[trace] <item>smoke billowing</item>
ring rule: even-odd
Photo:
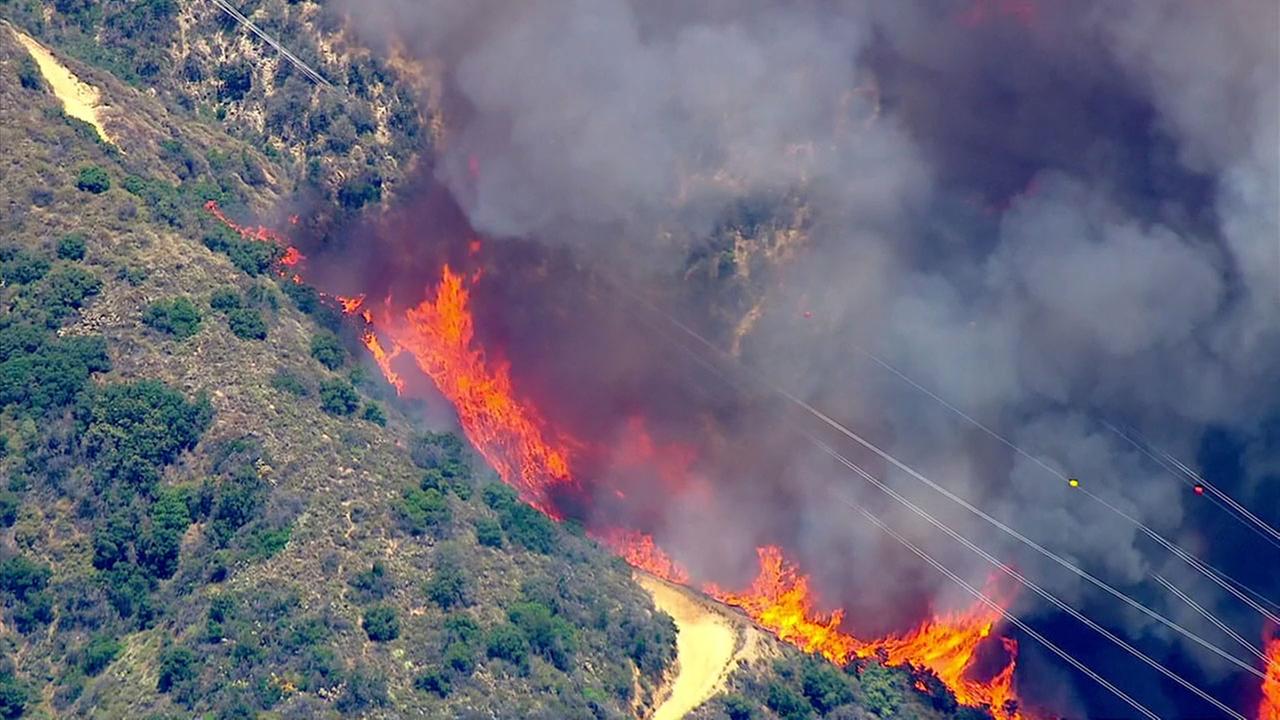
[[[431,194],[406,193],[400,215],[380,231],[400,248],[376,273],[394,283],[428,283],[401,255],[442,258],[435,236],[474,230],[506,241],[494,280],[477,288],[489,339],[506,349],[521,387],[566,426],[584,431],[623,457],[592,457],[601,493],[581,501],[581,512],[611,512],[610,492],[629,487],[647,495],[637,520],[698,572],[747,577],[755,543],[783,541],[826,596],[847,606],[858,629],[876,632],[953,599],[957,591],[835,502],[831,487],[867,503],[971,578],[986,574],[980,561],[945,542],[779,427],[778,409],[760,398],[735,396],[670,345],[611,289],[576,270],[586,262],[649,292],[767,376],[870,435],[908,463],[1031,536],[1220,644],[1231,642],[1185,606],[1145,582],[1155,572],[1170,578],[1253,639],[1258,618],[1142,539],[1132,525],[1069,492],[1056,477],[965,423],[865,357],[868,350],[1175,541],[1275,597],[1277,552],[1190,492],[1106,426],[1129,426],[1193,465],[1274,524],[1280,521],[1280,372],[1280,12],[1273,2],[967,0],[963,2],[488,0],[467,3],[384,1],[358,4],[355,27],[371,43],[394,39],[440,67],[448,135],[434,160]],[[869,468],[979,542],[1245,710],[1251,689],[1216,661],[900,476],[873,462]],[[1030,651],[1022,672],[1031,700],[1092,715],[1124,713],[1104,692]],[[1200,710],[1184,692],[1159,684],[1113,647],[1089,637],[1072,646],[1087,662],[1134,679],[1125,688],[1167,715]],[[627,479],[645,464],[637,421],[658,446],[691,446],[681,482]],[[1049,629],[1071,627],[1026,598],[1019,609]],[[715,504],[698,503],[707,483],[717,488]]]

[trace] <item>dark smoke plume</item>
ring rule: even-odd
[[[1132,525],[1071,495],[1055,477],[965,424],[861,355],[867,349],[1171,538],[1275,597],[1277,552],[1206,505],[1106,426],[1124,424],[1195,466],[1274,524],[1280,523],[1280,323],[1280,9],[1268,0],[1150,2],[991,0],[893,2],[600,0],[382,1],[351,3],[354,27],[371,43],[397,41],[439,70],[449,134],[419,192],[403,192],[401,215],[376,232],[399,253],[365,253],[380,278],[419,286],[433,275],[405,272],[402,256],[442,258],[434,237],[474,231],[504,240],[505,276],[477,292],[491,340],[512,356],[523,387],[562,422],[624,449],[639,416],[656,441],[696,446],[689,471],[715,484],[720,501],[710,510],[695,503],[696,489],[654,486],[641,521],[697,571],[749,578],[753,543],[783,541],[828,598],[851,608],[851,625],[875,633],[956,598],[955,590],[831,501],[830,488],[859,497],[974,578],[986,568],[821,459],[778,423],[778,408],[763,399],[728,395],[579,266],[592,264],[649,292],[772,379],[877,439],[902,459],[1043,543],[1219,643],[1229,642],[1188,608],[1144,582],[1155,572],[1173,579],[1249,637],[1259,635],[1255,617],[1141,538]],[[871,469],[1072,602],[1247,709],[1246,685],[1218,662],[874,463]],[[1022,672],[1034,701],[1091,715],[1123,713],[1112,700],[1030,648]],[[1126,685],[1159,712],[1177,716],[1200,709],[1185,694],[1137,672],[1134,661],[1094,638],[1069,640],[1079,655],[1109,673],[1138,678]],[[1071,626],[1027,599],[1019,609],[1050,629]],[[579,500],[584,513],[610,511],[604,495]],[[758,301],[758,317],[741,338],[733,330]]]

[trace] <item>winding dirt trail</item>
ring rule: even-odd
[[[81,120],[93,126],[101,138],[106,142],[113,144],[102,123],[98,111],[101,106],[101,94],[98,89],[82,81],[56,59],[52,52],[35,40],[11,25],[4,23],[26,49],[35,61],[41,74],[50,85],[55,95],[63,105],[64,111],[68,116]]]
[[[679,720],[721,690],[729,674],[741,663],[749,662],[761,655],[761,633],[742,618],[685,588],[673,585],[647,574],[636,572],[635,579],[652,597],[655,605],[673,618],[678,630],[676,675],[667,686],[668,694],[647,720]]]

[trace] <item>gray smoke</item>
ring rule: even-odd
[[[896,455],[1040,541],[1219,641],[1213,630],[1170,598],[1139,586],[1154,571],[1177,579],[1254,638],[1257,621],[1141,542],[1132,526],[1069,493],[1056,478],[964,424],[860,356],[867,349],[1173,539],[1225,562],[1195,519],[1206,507],[1183,507],[1187,491],[1099,421],[1128,423],[1183,460],[1194,460],[1206,426],[1220,426],[1244,443],[1245,473],[1231,489],[1246,506],[1277,497],[1276,439],[1263,431],[1280,409],[1280,62],[1280,10],[1269,0],[1034,3],[1012,0],[863,3],[831,0],[680,3],[621,0],[384,1],[352,4],[352,19],[369,40],[395,36],[419,56],[440,62],[450,102],[450,137],[435,168],[482,233],[568,243],[591,255],[661,271],[677,268],[738,200],[800,193],[810,219],[804,248],[771,272],[765,313],[744,347],[743,360],[884,441]],[[886,607],[901,587],[955,592],[901,556],[820,491],[794,511],[806,527],[800,561],[834,597],[866,596],[869,577]],[[913,489],[911,496],[1092,613],[1150,640],[1168,635],[929,494]],[[697,537],[716,524],[677,503],[665,540],[688,549],[734,545],[752,507],[729,507],[713,538]],[[874,496],[824,464],[797,457],[789,484]],[[943,544],[905,511],[884,505],[885,517],[931,544],[949,563],[981,578],[981,562]],[[1226,668],[1201,653],[1190,655],[1212,677]]]

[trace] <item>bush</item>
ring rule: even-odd
[[[16,521],[20,504],[20,499],[11,493],[5,492],[0,492],[0,527],[12,527]],[[0,458],[4,455],[3,448],[0,448]]]
[[[236,308],[227,313],[228,326],[233,334],[240,339],[249,340],[265,340],[267,336],[267,327],[259,311],[251,308]]]
[[[725,694],[721,701],[726,714],[730,720],[754,720],[755,716],[755,704],[743,696],[735,693]]]
[[[78,261],[84,258],[86,250],[86,239],[84,235],[80,233],[71,233],[61,238],[57,244],[56,253],[59,258],[67,260]]]
[[[527,660],[529,649],[529,643],[523,632],[515,624],[507,623],[495,627],[489,632],[486,641],[486,650],[488,657],[505,660],[517,665],[523,665]]]
[[[311,343],[311,356],[330,370],[336,370],[344,363],[347,357],[347,353],[340,340],[335,334],[322,332],[313,336]]]
[[[18,77],[23,88],[31,90],[41,90],[44,86],[44,81],[37,65],[30,56],[24,56],[19,63]]]
[[[142,380],[133,382],[108,385],[96,390],[87,409],[86,426],[82,442],[89,456],[97,461],[101,470],[109,478],[136,482],[150,475],[152,480],[158,478],[158,467],[171,463],[180,453],[193,447],[213,420],[213,410],[207,399],[201,398],[189,403],[182,394],[155,380]]]
[[[149,305],[143,315],[143,323],[156,330],[183,339],[190,337],[198,332],[202,319],[199,309],[186,297],[180,297],[167,300],[157,300]]]
[[[365,612],[362,621],[362,626],[370,640],[377,642],[383,642],[393,640],[399,636],[400,628],[397,614],[394,608],[386,605],[378,605],[370,608]]]
[[[377,404],[372,402],[365,405],[364,409],[361,416],[364,420],[371,422],[379,426],[386,427],[387,419],[381,407]]]
[[[252,89],[252,70],[248,63],[242,61],[233,64],[225,65],[218,70],[218,77],[221,83],[218,93],[219,99],[231,101],[241,100]]]
[[[432,529],[442,526],[450,521],[451,513],[446,497],[438,489],[423,490],[416,488],[407,488],[403,494],[399,509],[402,520],[407,530],[414,535],[421,535]]]
[[[95,635],[87,644],[82,652],[80,666],[85,675],[94,676],[98,674],[113,662],[122,650],[121,644],[113,637],[109,635]]]
[[[76,185],[78,189],[96,194],[104,192],[110,188],[110,181],[109,177],[104,169],[98,166],[86,166],[81,168],[77,176]]]
[[[804,695],[815,710],[824,715],[836,707],[853,701],[854,694],[847,675],[828,663],[818,659],[813,659],[807,662],[802,674],[802,690]]]
[[[344,379],[336,378],[321,383],[319,390],[322,411],[335,416],[349,416],[359,407],[359,398],[354,388],[350,382]]]
[[[765,704],[784,720],[806,720],[812,717],[812,708],[806,700],[784,685],[778,682],[773,682],[768,685]]]
[[[195,653],[186,648],[169,648],[161,653],[157,683],[157,691],[167,694],[177,686],[193,680],[197,674]]]
[[[242,298],[239,292],[233,287],[224,287],[214,291],[210,298],[209,305],[215,310],[224,312],[242,307]]]
[[[427,670],[414,679],[414,687],[420,691],[433,693],[442,698],[448,697],[452,689],[452,684],[446,672],[442,668],[436,667]]]
[[[23,716],[27,707],[35,698],[35,692],[26,684],[16,678],[10,673],[7,672],[0,676],[0,718],[7,720],[13,720]]]
[[[554,614],[546,605],[539,602],[522,602],[514,605],[508,612],[509,619],[522,631],[531,649],[553,663],[557,668],[568,671],[570,656],[574,649],[575,642],[573,629],[564,619]]]
[[[304,397],[309,395],[310,391],[307,385],[301,377],[296,374],[285,369],[278,369],[272,376],[270,380],[270,385],[275,389],[297,397]]]
[[[509,539],[531,551],[549,555],[556,547],[557,541],[555,524],[539,511],[527,505],[518,502],[501,515],[501,524]]]
[[[391,590],[391,580],[387,573],[384,565],[378,561],[374,561],[370,569],[356,574],[347,583],[356,591],[358,598],[362,601],[383,599]]]
[[[483,517],[475,519],[474,528],[477,542],[482,546],[496,548],[500,548],[503,543],[503,536],[501,526],[498,521],[491,518]]]
[[[424,584],[423,589],[426,596],[443,610],[447,610],[462,604],[466,601],[468,583],[462,564],[452,557],[445,557],[437,562],[430,577]]]

